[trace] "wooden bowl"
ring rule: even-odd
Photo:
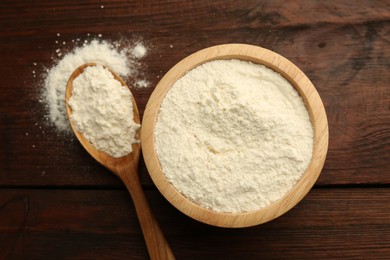
[[[257,225],[271,220],[285,213],[296,205],[309,191],[319,176],[325,160],[328,147],[328,126],[326,114],[321,98],[313,85],[303,72],[291,62],[275,52],[256,46],[240,44],[225,44],[204,49],[187,57],[175,65],[160,81],[153,92],[147,104],[142,121],[141,142],[144,159],[151,178],[159,190],[170,203],[179,210],[190,217],[204,223],[216,226],[233,228]],[[174,83],[187,72],[203,63],[222,59],[238,59],[264,65],[279,73],[292,84],[302,97],[309,113],[314,130],[313,152],[311,161],[307,169],[301,178],[289,192],[272,204],[254,211],[239,213],[230,213],[216,212],[206,209],[191,201],[176,190],[173,185],[169,182],[162,171],[158,158],[155,151],[154,130],[160,106],[166,94]]]

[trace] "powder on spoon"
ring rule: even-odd
[[[134,116],[132,100],[132,95],[129,89],[114,78],[111,72],[101,65],[87,67],[73,82],[72,94],[68,102],[72,110],[71,119],[77,131],[81,132],[88,141],[94,145],[96,149],[105,152],[114,157],[122,157],[132,152],[132,144],[137,142],[135,135],[140,125],[134,122],[133,118]]]
[[[240,60],[218,60],[203,64],[190,71],[174,83],[162,102],[155,127],[155,148],[163,173],[176,189],[189,199],[205,208],[218,212],[227,212],[236,213],[256,210],[264,207],[279,199],[288,192],[301,177],[310,163],[313,143],[313,130],[308,112],[302,99],[290,83],[279,74],[267,67]]]
[[[47,117],[60,133],[71,133],[71,131],[66,114],[65,103],[64,99],[66,86],[68,80],[73,71],[80,66],[86,63],[95,63],[104,65],[116,72],[120,76],[124,78],[131,76],[135,76],[134,88],[145,87],[149,86],[149,82],[144,79],[137,78],[138,72],[138,64],[136,60],[145,56],[148,51],[141,41],[138,41],[136,45],[119,50],[120,43],[116,42],[112,43],[105,41],[92,40],[91,42],[85,41],[82,47],[77,48],[62,57],[55,66],[48,70],[44,83],[43,100],[48,111]],[[61,51],[59,48],[57,52]]]

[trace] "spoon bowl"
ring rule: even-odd
[[[141,151],[141,147],[139,143],[132,144],[132,152],[122,157],[116,158],[104,152],[97,150],[75,127],[71,120],[72,108],[67,104],[72,94],[73,82],[87,67],[98,65],[94,63],[87,63],[77,68],[72,74],[67,82],[65,99],[66,107],[66,112],[72,129],[79,141],[89,154],[102,165],[108,169],[122,180],[129,192],[132,198],[145,240],[148,250],[151,259],[174,259],[173,254],[148,204],[139,179],[138,172],[138,165]],[[133,122],[140,124],[140,119],[139,112],[135,101],[132,94],[133,113],[134,115]],[[120,82],[122,86],[127,86],[125,82],[113,71],[109,70],[116,80]]]
[[[77,138],[82,145],[93,158],[112,172],[119,177],[121,177],[122,173],[125,169],[128,170],[132,167],[131,171],[137,173],[138,163],[139,161],[141,148],[140,143],[136,143],[132,144],[132,152],[125,156],[117,158],[113,157],[106,153],[98,150],[84,137],[84,135],[77,130],[71,120],[69,120],[71,127]],[[65,100],[66,102],[66,112],[69,119],[70,119],[72,112],[72,108],[68,105],[68,101],[72,94],[73,82],[79,75],[83,73],[86,68],[90,66],[96,66],[97,64],[92,63],[88,63],[79,67],[73,72],[68,81],[65,94],[66,94]],[[133,119],[135,123],[140,124],[140,120],[138,108],[133,96],[131,94],[133,107],[134,115]],[[117,74],[110,70],[115,79],[121,83],[121,85],[128,87],[126,84]],[[136,136],[138,140],[140,136]]]

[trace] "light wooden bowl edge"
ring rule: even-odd
[[[151,96],[145,109],[141,133],[141,143],[145,162],[152,180],[163,195],[170,203],[185,214],[197,220],[207,224],[223,227],[248,227],[269,221],[285,213],[297,204],[309,191],[319,176],[325,160],[328,143],[328,127],[325,110],[320,97],[314,86],[303,72],[292,63],[282,56],[271,51],[257,46],[238,44],[228,44],[210,47],[197,52],[189,56],[178,63],[161,79]],[[234,58],[247,60],[264,65],[282,74],[297,90],[303,98],[309,112],[314,129],[313,158],[308,168],[295,186],[282,198],[268,206],[255,211],[235,214],[216,212],[203,208],[186,198],[173,187],[162,172],[154,147],[154,135],[153,131],[158,114],[158,109],[165,95],[174,82],[188,71],[203,63],[218,59],[231,59]]]

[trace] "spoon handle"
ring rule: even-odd
[[[126,172],[118,174],[124,183],[130,194],[132,198],[136,211],[140,224],[151,260],[174,260],[175,258],[165,237],[157,221],[150,208],[142,188],[137,171],[133,169],[134,170],[126,170]]]

